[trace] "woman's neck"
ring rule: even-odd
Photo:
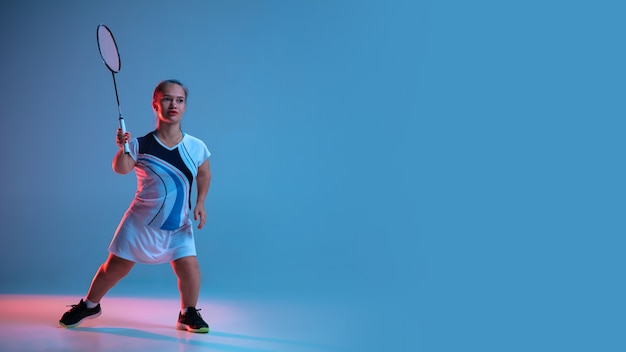
[[[182,130],[180,129],[180,125],[159,125],[155,132],[160,141],[169,147],[172,147],[178,144],[182,140],[183,136]]]

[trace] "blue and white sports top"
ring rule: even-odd
[[[166,147],[157,137],[154,131],[144,136],[131,140],[129,144],[130,155],[136,162],[135,170],[137,178],[137,191],[129,209],[134,215],[144,219],[147,225],[165,230],[175,230],[191,222],[189,215],[191,207],[191,195],[193,182],[198,172],[198,167],[208,159],[210,153],[204,142],[199,139],[184,133],[182,141],[172,148]]]

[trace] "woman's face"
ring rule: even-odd
[[[174,123],[180,122],[185,111],[186,107],[186,103],[185,92],[183,88],[177,84],[166,84],[161,92],[157,94],[156,100],[153,103],[153,107],[157,114],[159,120],[163,122]]]

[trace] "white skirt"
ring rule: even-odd
[[[187,256],[196,256],[195,240],[194,240],[191,221],[187,224],[175,230],[171,231],[152,227],[144,223],[143,219],[136,218],[131,211],[127,211],[124,215],[109,246],[108,251],[112,254],[127,260],[144,264],[157,264],[166,263]]]

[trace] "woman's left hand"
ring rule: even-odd
[[[194,210],[194,220],[199,220],[198,227],[198,229],[202,229],[206,221],[206,212],[204,206],[205,205],[201,203],[197,203]]]

